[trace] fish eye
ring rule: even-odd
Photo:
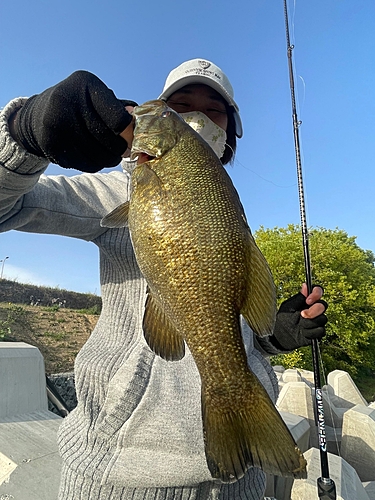
[[[171,115],[171,112],[169,111],[165,111],[161,113],[161,117],[165,118]]]

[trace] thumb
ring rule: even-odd
[[[308,308],[307,304],[306,303],[306,297],[300,292],[299,292],[282,303],[279,309],[279,312],[292,312],[301,311],[304,309]]]

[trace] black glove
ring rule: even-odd
[[[306,303],[306,298],[302,293],[298,293],[282,303],[277,314],[273,335],[269,337],[270,342],[279,350],[291,351],[300,347],[310,345],[312,339],[320,340],[325,334],[325,325],[328,319],[324,313],[312,319],[302,318],[301,311],[310,307]],[[320,300],[315,303],[322,303],[327,310],[328,305],[325,301]]]
[[[105,167],[113,167],[120,163],[122,154],[127,150],[127,142],[119,135],[130,123],[133,117],[125,110],[125,105],[138,105],[133,101],[118,100],[112,91],[96,76],[86,71],[77,71],[61,82],[39,94],[30,97],[14,118],[13,134],[15,138],[29,152],[47,159],[65,168],[73,168],[86,172],[96,172]]]

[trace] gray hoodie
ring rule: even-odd
[[[63,466],[59,500],[178,499],[182,500],[235,499],[263,499],[265,476],[259,469],[251,468],[242,480],[234,484],[221,486],[213,482],[206,464],[201,420],[200,377],[189,350],[180,362],[168,362],[155,355],[146,344],[141,330],[146,290],[146,284],[136,263],[128,228],[108,229],[100,226],[101,217],[129,198],[130,175],[125,172],[83,174],[71,177],[43,175],[49,162],[25,151],[9,135],[8,118],[25,100],[21,98],[10,102],[2,111],[0,117],[0,231],[14,230],[69,236],[89,241],[98,246],[100,257],[100,273],[103,308],[97,325],[75,361],[75,375],[78,406],[60,425],[59,445]],[[275,401],[277,396],[277,380],[267,360],[254,345],[254,335],[243,321],[243,334],[249,365]],[[262,348],[272,351],[264,340]]]

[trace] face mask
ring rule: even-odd
[[[219,159],[223,156],[226,144],[227,135],[225,130],[218,126],[203,113],[198,111],[194,111],[186,113],[180,113],[180,116],[210,145]]]

